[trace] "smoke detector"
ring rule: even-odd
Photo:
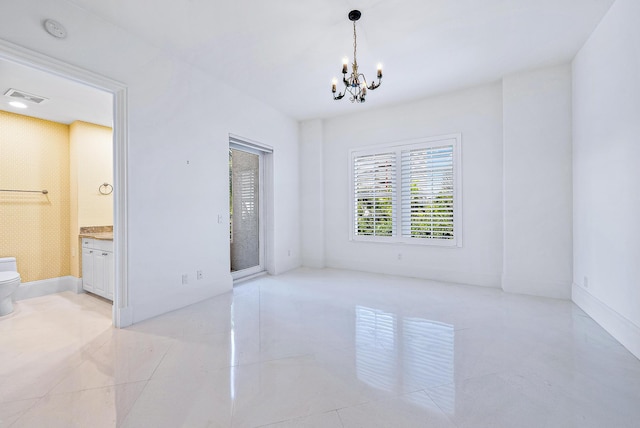
[[[46,31],[51,35],[59,39],[63,39],[67,37],[67,32],[63,25],[57,21],[50,19],[46,19],[43,24]]]
[[[40,104],[48,100],[48,98],[41,96],[33,94],[28,93],[23,91],[11,88],[7,90],[4,94],[6,96],[14,99],[15,100],[25,101],[36,104]]]

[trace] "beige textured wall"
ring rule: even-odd
[[[70,232],[71,254],[71,275],[81,277],[80,243],[78,235],[79,227],[92,226],[106,226],[113,225],[113,192],[109,195],[102,195],[99,191],[100,185],[106,182],[113,185],[113,155],[112,132],[111,128],[80,121],[75,121],[70,126],[70,144],[71,193],[71,223]]]
[[[0,189],[48,190],[49,194],[33,193],[16,193],[0,192],[0,257],[15,256],[23,282],[70,275],[70,247],[69,243],[70,219],[69,138],[69,126],[61,124],[0,111]]]

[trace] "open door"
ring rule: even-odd
[[[229,156],[230,200],[230,211],[231,215],[230,228],[230,269],[234,280],[259,273],[265,271],[264,252],[263,189],[263,152],[245,147],[230,145]]]

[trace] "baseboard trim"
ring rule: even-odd
[[[259,277],[264,276],[268,274],[267,271],[262,271],[256,273],[238,278],[233,280],[233,285],[237,285],[242,283]]]
[[[525,278],[510,276],[502,276],[502,288],[505,292],[522,294],[568,300],[571,299],[571,281],[563,281]]]
[[[48,295],[66,291],[70,291],[76,293],[82,292],[82,280],[73,276],[65,276],[60,277],[22,283],[20,285],[14,294],[14,300],[16,301]]]
[[[632,322],[589,293],[577,284],[573,283],[572,288],[572,301],[593,319],[635,356],[640,360],[640,328]]]
[[[114,326],[117,328],[124,328],[133,325],[133,311],[131,307],[126,307],[124,308],[120,308],[117,315],[114,314]],[[115,311],[115,305],[114,307],[114,313]]]
[[[390,263],[377,263],[362,261],[355,262],[338,259],[327,259],[326,268],[392,275],[442,282],[481,286],[493,288],[500,288],[501,278],[499,274],[484,273],[475,271],[462,271],[456,270],[434,269],[417,264],[408,262],[404,260]]]
[[[312,258],[314,257],[304,258],[303,256],[302,262],[300,267],[306,267],[314,269],[322,269],[326,267],[325,259],[323,258]]]

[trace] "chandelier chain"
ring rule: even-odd
[[[358,66],[357,65],[356,52],[357,48],[357,44],[356,27],[356,23],[357,22],[353,21],[353,28],[354,40],[353,44],[354,50],[354,65]]]

